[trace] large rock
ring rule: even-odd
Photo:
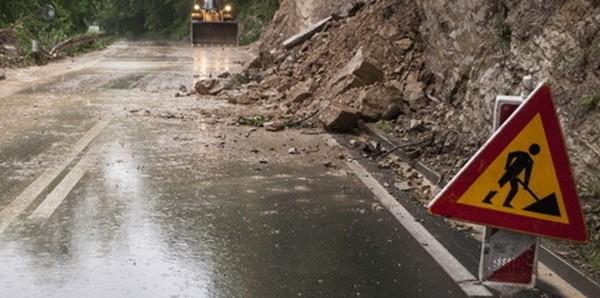
[[[363,91],[360,96],[360,102],[362,107],[360,112],[362,116],[370,120],[376,121],[377,120],[391,120],[396,118],[402,111],[402,95],[399,90],[393,87],[379,86],[374,87]]]
[[[293,87],[290,90],[287,95],[287,102],[291,103],[294,102],[300,102],[305,100],[311,97],[312,95],[313,90],[314,80],[310,79],[309,80],[301,82],[297,84]]]
[[[217,95],[220,93],[224,90],[226,86],[225,86],[224,82],[219,80],[219,81],[214,82],[214,83],[210,90],[209,89],[209,94],[215,96],[213,95]]]
[[[326,130],[334,132],[347,132],[353,129],[357,124],[360,118],[357,110],[349,107],[336,104],[332,104],[322,109],[319,118]]]
[[[354,56],[333,80],[330,86],[335,86],[344,85],[342,92],[350,88],[358,87],[383,81],[384,77],[383,71],[378,67],[376,62],[364,55],[362,48],[359,48],[357,52]]]
[[[411,72],[408,76],[406,80],[406,84],[403,92],[404,100],[407,102],[411,109],[417,110],[427,106],[429,102],[424,91],[425,85],[418,80],[418,72]]]
[[[309,39],[318,32],[322,30],[325,25],[333,19],[330,15],[329,17],[325,18],[310,26],[304,30],[296,34],[283,42],[282,45],[285,49],[291,49],[298,45],[302,44]]]
[[[198,94],[199,95],[211,95],[211,90],[214,86],[216,84],[216,80],[212,79],[205,79],[198,81],[194,86],[194,88]]]

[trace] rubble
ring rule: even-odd
[[[311,97],[312,93],[314,83],[315,82],[311,79],[308,80],[303,82],[301,82],[296,85],[291,89],[290,90],[287,95],[287,102],[291,103],[296,102],[300,102],[305,100]]]
[[[360,96],[360,103],[362,107],[360,112],[362,116],[368,119],[376,121],[379,120],[392,120],[398,117],[402,111],[402,96],[399,90],[394,87],[387,87],[379,85],[363,91]]]
[[[348,87],[359,87],[365,85],[369,85],[374,83],[383,81],[384,75],[382,71],[376,66],[376,62],[366,57],[363,53],[363,49],[361,46],[353,57],[340,72],[336,78],[334,78],[331,85],[337,84],[344,79],[350,79]]]
[[[322,123],[325,128],[329,131],[336,132],[346,132],[350,131],[355,128],[359,120],[359,116],[358,111],[349,107],[338,105],[332,104],[323,109],[320,114],[319,119]]]

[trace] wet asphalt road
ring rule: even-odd
[[[120,42],[103,52],[31,72],[15,73],[16,80],[5,82],[0,113],[0,297],[460,297],[464,295],[459,288],[389,213],[378,208],[369,190],[343,168],[329,169],[322,166],[320,153],[291,156],[286,151],[292,146],[326,147],[326,137],[305,135],[294,131],[274,135],[228,124],[218,120],[223,111],[240,109],[215,100],[178,99],[173,96],[179,85],[191,86],[195,76],[238,70],[246,54],[238,49],[207,48],[193,49],[183,46]]]

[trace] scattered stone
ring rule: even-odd
[[[229,72],[224,72],[220,74],[216,77],[223,79],[225,79],[231,77],[231,73]]]
[[[269,162],[266,160],[259,160],[259,163],[262,164],[266,164]]]
[[[530,75],[526,75],[528,76],[524,76],[522,80],[522,84],[526,91],[532,92],[531,91],[535,88],[533,80],[533,77]]]
[[[0,71],[0,81],[3,80],[7,79],[6,78],[6,74],[4,72]]]
[[[294,147],[293,147],[288,150],[288,154],[295,155],[299,154],[299,151]]]
[[[284,130],[285,128],[285,124],[281,121],[271,121],[264,123],[265,130],[273,132]]]
[[[347,132],[353,129],[357,125],[359,118],[358,111],[352,108],[333,104],[322,110],[320,114],[319,119],[323,124],[326,130],[336,132]]]
[[[306,29],[300,32],[286,40],[281,45],[287,50],[291,49],[303,43],[308,40],[314,35],[322,29],[328,23],[334,18],[330,16],[310,26]]]
[[[333,164],[333,162],[331,161],[326,161],[322,162],[322,165],[327,168],[331,167]]]
[[[211,88],[215,85],[216,81],[217,80],[211,79],[204,79],[199,81],[195,84],[194,88],[199,95],[211,95],[210,90],[211,92]]]
[[[406,191],[410,191],[414,189],[414,187],[410,186],[408,182],[399,182],[394,184],[394,186],[399,190],[404,192]]]
[[[413,45],[413,41],[409,38],[403,38],[394,42],[394,45],[400,49],[400,50],[405,51],[409,50],[412,46]]]

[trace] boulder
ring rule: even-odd
[[[360,112],[362,116],[372,121],[383,120],[391,120],[396,118],[402,111],[401,104],[402,106],[402,95],[399,90],[393,87],[379,86],[375,86],[375,87],[362,91],[359,98],[362,107]]]
[[[364,55],[362,47],[361,47],[354,56],[333,80],[333,84],[331,86],[339,84],[341,81],[350,79],[350,83],[351,87],[357,87],[365,85],[370,85],[384,80],[384,72],[378,67],[376,62]]]
[[[309,39],[318,32],[322,30],[324,26],[334,18],[330,16],[321,20],[286,40],[281,45],[287,50],[291,49],[303,43]]]
[[[287,102],[291,103],[294,102],[300,102],[305,100],[311,97],[312,95],[313,88],[314,82],[311,78],[309,80],[301,82],[295,85],[287,94]]]
[[[226,71],[227,72],[224,72],[218,75],[217,77],[223,79],[229,78],[231,77],[231,73]]]
[[[217,95],[220,93],[225,89],[225,85],[224,84],[222,81],[216,81],[213,85],[209,91],[209,94],[215,96],[213,95]]]
[[[210,90],[212,89],[216,82],[216,80],[212,79],[204,79],[199,81],[194,85],[194,89],[195,89],[198,95],[211,95]]]
[[[424,91],[425,85],[418,80],[418,72],[411,72],[408,76],[406,80],[406,84],[403,93],[404,99],[408,104],[411,109],[416,110],[426,107],[429,102],[426,96]]]
[[[275,120],[276,121],[272,121],[265,123],[264,124],[265,129],[268,131],[274,132],[284,130],[285,128],[285,124],[284,122]]]
[[[358,111],[352,108],[345,106],[334,104],[332,104],[321,110],[319,118],[326,130],[334,132],[347,132],[353,129],[357,124],[359,120],[359,116]]]
[[[227,91],[222,93],[221,96],[225,99],[231,104],[248,105],[253,103],[261,99],[257,91],[251,90],[240,91],[236,90]]]

